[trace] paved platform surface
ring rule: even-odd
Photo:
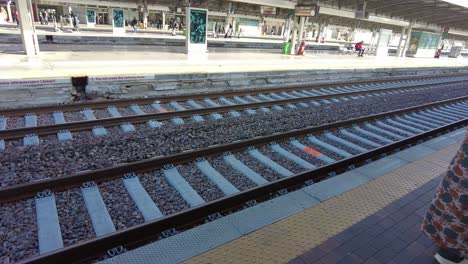
[[[27,57],[14,51],[20,46],[0,45],[4,51],[0,56],[0,79],[45,78],[61,78],[73,76],[128,75],[159,74],[225,73],[240,72],[257,72],[299,70],[356,69],[393,68],[448,67],[455,67],[468,66],[468,59],[451,59],[447,58],[437,59],[424,59],[385,57],[381,58],[373,57],[360,57],[348,55],[318,55],[311,52],[303,56],[290,56],[256,50],[210,49],[207,54],[193,56],[185,54],[183,47],[166,48],[162,50],[151,46],[120,46],[56,45],[51,46],[41,45],[46,51],[42,52],[36,57]]]
[[[178,234],[130,251],[104,261],[103,263],[153,263],[156,259],[160,263],[282,263],[292,262],[303,263],[347,263],[353,259],[357,263],[374,263],[409,260],[414,261],[429,258],[435,249],[429,241],[420,235],[418,227],[439,178],[446,170],[450,161],[458,149],[463,138],[466,128],[444,135],[323,181],[248,208]],[[377,243],[371,248],[368,243]],[[408,262],[389,262],[398,264]]]

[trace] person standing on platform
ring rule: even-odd
[[[8,20],[8,15],[4,7],[0,7],[0,24],[3,24],[7,22]]]
[[[72,13],[71,16],[74,29],[73,30],[77,32],[79,31],[79,21],[77,15],[76,15]]]
[[[464,140],[461,147],[450,164],[448,171],[439,185],[421,227],[422,231],[438,245],[439,250],[435,256],[436,260],[442,264],[457,263],[468,263],[468,132],[466,132]]]
[[[363,57],[364,50],[363,45],[364,41],[362,41],[355,44],[355,50],[358,51],[358,56]]]
[[[131,23],[132,28],[133,26],[134,33],[136,33],[138,29],[138,20],[136,18],[135,16]]]

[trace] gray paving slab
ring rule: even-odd
[[[263,177],[243,163],[234,156],[235,155],[229,154],[231,155],[226,155],[223,157],[224,161],[236,170],[254,182],[255,184],[260,185],[268,183],[268,181]]]
[[[96,236],[101,236],[117,231],[114,225],[104,202],[99,190],[97,186],[91,186],[89,187],[82,187],[81,190],[87,209],[89,215],[95,232]]]
[[[64,247],[63,243],[62,236],[57,210],[54,193],[50,195],[45,197],[40,198],[36,197],[35,199],[36,217],[38,232],[39,253],[44,254]]]
[[[194,207],[206,203],[203,199],[190,185],[180,174],[176,168],[164,169],[163,173],[165,177],[171,185],[173,187],[177,190],[183,199],[192,207]]]
[[[199,161],[195,163],[196,167],[212,182],[226,195],[230,195],[238,193],[239,191],[236,187],[229,182],[226,178],[213,168],[209,162],[205,160],[203,161]]]
[[[100,263],[117,264],[137,263],[140,264],[152,264],[157,263],[172,264],[179,263],[190,258],[233,240],[238,238],[242,235],[225,216],[224,217],[202,225],[168,238],[160,240],[155,242],[105,260]]]
[[[438,137],[434,139],[422,143],[423,146],[426,146],[433,149],[439,150],[444,148],[448,146],[449,145],[454,144],[458,141],[448,136],[444,135],[445,136]]]
[[[401,159],[392,155],[378,160],[366,165],[359,167],[354,170],[355,171],[367,177],[372,178],[376,178],[382,176],[391,171],[405,165],[409,163],[408,161],[404,160]]]
[[[344,173],[311,185],[307,187],[303,188],[304,192],[321,201],[324,201],[334,197],[342,193],[350,190],[356,187],[369,181],[370,179],[356,171],[349,171]]]
[[[231,222],[243,235],[247,234],[285,218],[291,215],[299,212],[320,202],[299,189],[299,191],[284,195],[268,201],[259,204],[253,207],[248,208],[231,215],[228,218]]]
[[[401,159],[412,162],[413,161],[418,160],[426,156],[435,152],[437,150],[423,145],[418,145],[413,147],[412,147],[399,152],[393,155]]]
[[[123,182],[126,188],[132,199],[135,203],[139,210],[142,214],[146,222],[159,218],[163,216],[162,212],[159,209],[149,195],[141,184],[138,177],[134,177],[130,178],[123,178]]]

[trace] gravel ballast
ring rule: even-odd
[[[198,123],[188,123],[181,125],[173,125],[169,123],[159,129],[153,129],[144,126],[131,133],[122,133],[119,127],[113,128],[111,133],[107,136],[99,138],[93,137],[89,131],[72,134],[74,138],[71,142],[65,143],[43,141],[39,146],[17,147],[0,152],[0,176],[10,175],[7,179],[1,178],[1,185],[5,186],[29,181],[46,177],[57,177],[88,169],[105,168],[116,164],[140,160],[162,155],[166,155],[181,152],[185,150],[203,148],[211,145],[229,143],[234,141],[307,127],[383,112],[430,102],[440,99],[447,99],[443,96],[448,94],[452,97],[466,95],[468,88],[452,85],[454,89],[436,89],[393,95],[374,97],[312,107],[305,109],[274,111],[267,113],[259,111],[254,115],[245,115],[235,118],[225,118],[215,121],[205,118],[206,122]],[[7,148],[10,147],[7,140]]]

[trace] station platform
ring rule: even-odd
[[[433,257],[437,248],[420,230],[423,218],[437,187],[451,160],[459,148],[467,128],[463,128],[433,139],[315,184],[232,214],[173,236],[133,250],[103,261],[103,263],[151,263],[156,260],[161,263],[316,263],[320,264],[341,263],[435,263]]]
[[[252,49],[236,50],[221,48],[209,48],[208,53],[200,55],[186,55],[184,47],[128,46],[98,45],[41,45],[42,52],[36,57],[28,57],[20,55],[21,45],[1,44],[0,49],[0,79],[16,79],[39,78],[66,78],[74,76],[104,76],[141,75],[150,74],[154,75],[212,73],[261,72],[280,71],[317,70],[368,69],[378,69],[407,68],[412,69],[434,67],[468,67],[468,59],[464,58],[455,59],[449,58],[434,59],[430,58],[407,58],[385,57],[360,57],[349,55],[335,55],[317,54],[312,51],[303,56],[282,55],[275,52]]]

